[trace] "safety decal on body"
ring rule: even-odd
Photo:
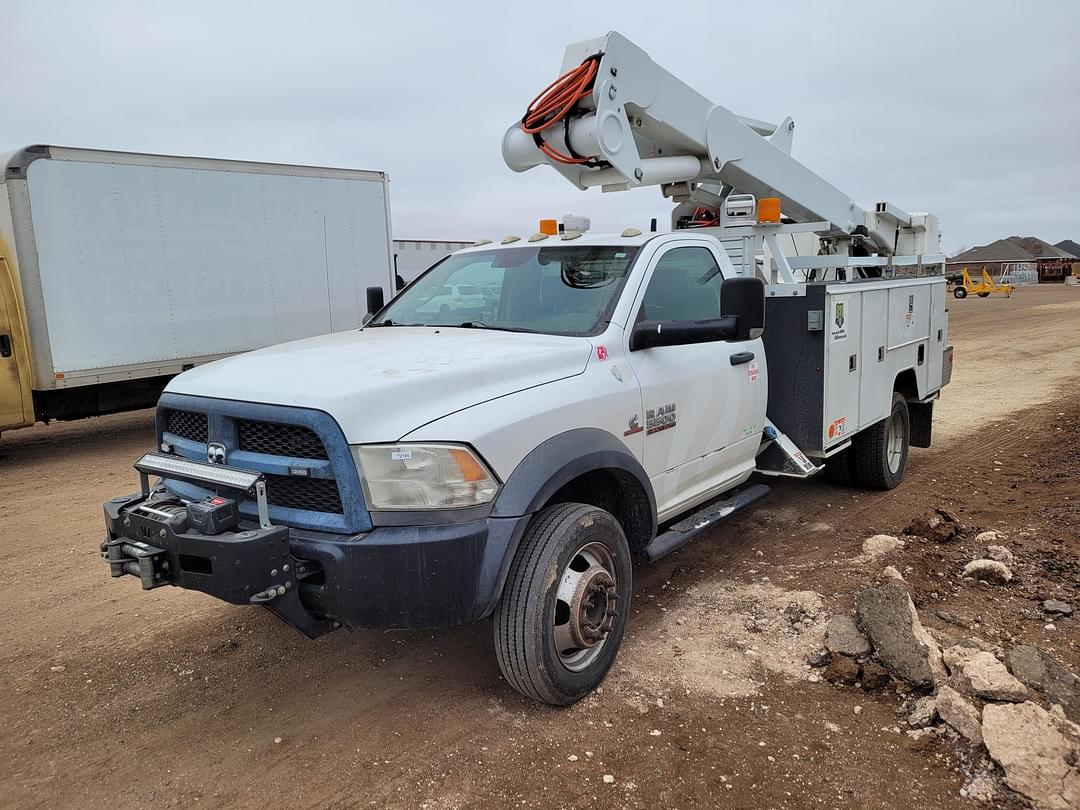
[[[750,383],[757,383],[759,379],[759,368],[756,362],[750,362],[747,367],[748,378]]]
[[[844,434],[846,427],[846,417],[840,417],[832,422],[829,426],[827,434],[830,439],[835,438]]]
[[[836,342],[846,340],[848,336],[845,326],[847,319],[846,306],[847,298],[834,301],[833,315],[832,322],[833,326],[830,330],[830,336],[832,341]]]

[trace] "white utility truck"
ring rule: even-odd
[[[0,417],[0,431],[56,419],[69,419],[153,406],[168,379],[186,369],[234,353],[284,341],[359,326],[366,311],[366,287],[392,289],[387,177],[377,172],[37,146],[0,157]]]
[[[892,488],[904,475],[910,445],[929,446],[933,403],[952,371],[936,220],[882,203],[866,211],[790,157],[791,127],[740,119],[691,90],[619,34],[570,46],[563,74],[506,133],[504,159],[519,171],[547,162],[578,186],[614,190],[655,183],[679,203],[672,219],[686,226],[667,233],[531,235],[459,250],[420,277],[362,328],[265,349],[198,368],[173,379],[158,403],[158,448],[136,461],[142,491],[106,503],[107,537],[101,548],[113,576],[135,575],[146,589],[168,584],[203,591],[235,604],[262,604],[312,638],[341,626],[424,627],[473,622],[493,614],[497,659],[508,682],[527,696],[553,704],[570,704],[599,684],[615,658],[631,608],[631,558],[656,559],[767,494],[759,475],[807,477],[829,467],[836,478],[867,487]],[[812,255],[787,255],[782,247],[810,242]]]

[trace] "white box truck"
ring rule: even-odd
[[[40,146],[29,146],[0,159],[0,431],[55,419],[69,419],[151,406],[172,375],[212,360],[274,343],[357,327],[366,311],[366,287],[393,291],[387,176],[380,172]]]

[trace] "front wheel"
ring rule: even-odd
[[[958,286],[953,290],[953,294],[955,298],[960,299],[964,299],[967,295],[967,291],[963,286]]]
[[[896,487],[903,478],[908,458],[910,438],[910,417],[906,400],[902,394],[894,392],[889,416],[855,436],[848,452],[852,453],[851,469],[858,484],[865,487],[886,490]]]
[[[494,615],[494,633],[498,664],[508,683],[528,698],[554,705],[570,705],[585,696],[600,683],[614,662],[623,635],[631,601],[631,556],[623,530],[611,514],[593,506],[571,503],[552,506],[538,513],[529,524],[510,569],[505,589]]]

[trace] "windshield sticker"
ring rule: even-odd
[[[634,435],[643,431],[638,414],[635,414],[628,420],[628,429],[624,433],[624,437]]]
[[[646,412],[646,435],[651,435],[655,433],[675,427],[677,423],[675,403],[670,403],[655,409],[648,409]]]
[[[846,311],[846,299],[841,299],[834,302],[832,325],[830,329],[830,333],[832,341],[837,342],[846,340],[848,336],[845,326],[847,318]]]

